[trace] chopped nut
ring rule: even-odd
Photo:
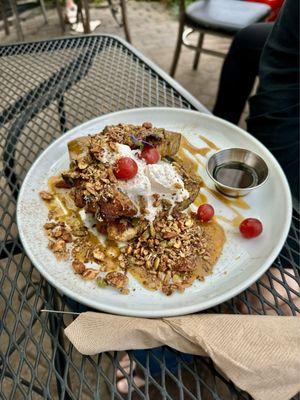
[[[50,223],[46,223],[45,222],[44,227],[46,230],[52,229],[57,225],[53,222],[48,222]]]
[[[174,243],[173,247],[176,247],[174,248],[179,249],[182,245],[183,244],[179,241],[178,241]]]
[[[87,181],[86,186],[87,191],[91,193],[92,195],[97,196],[98,194],[96,190],[95,191],[95,186],[92,184],[88,182]]]
[[[133,250],[132,246],[128,246],[126,250],[126,252],[129,256],[131,254]]]
[[[101,288],[103,288],[107,287],[107,284],[103,278],[97,278],[96,281],[97,285]]]
[[[153,224],[150,224],[150,228],[148,229],[150,229],[150,233],[151,237],[155,237],[156,232],[155,231]]]
[[[173,186],[175,190],[176,189],[182,189],[182,184],[176,182]]]
[[[147,240],[149,238],[150,234],[149,229],[147,229],[142,233],[141,237],[142,239]]]
[[[147,129],[151,129],[153,125],[152,124],[151,122],[144,122],[142,125],[143,127]]]
[[[110,147],[112,151],[116,151],[116,143],[112,142],[109,142],[109,147]]]
[[[64,230],[61,237],[62,237],[63,240],[68,243],[72,242],[72,237],[71,233],[68,232]]]
[[[192,220],[190,219],[189,219],[185,221],[184,225],[189,228],[190,226],[191,228],[194,224]]]
[[[74,199],[75,205],[79,208],[83,208],[86,204],[85,197],[83,191],[78,189],[74,193]]]
[[[97,270],[93,270],[95,269],[87,268],[89,269],[85,269],[85,270],[82,274],[83,279],[88,280],[92,280],[96,278],[99,273],[99,271]]]
[[[59,239],[54,242],[53,243],[51,249],[55,252],[65,252],[66,250],[66,244],[64,240],[60,239]]]
[[[173,293],[172,288],[169,288],[171,287],[167,285],[163,285],[162,288],[162,292],[168,296],[169,296]]]
[[[115,287],[119,290],[123,290],[128,283],[128,279],[127,276],[121,273],[117,272],[111,272],[106,275],[105,280],[106,281],[108,285]]]
[[[158,207],[161,205],[161,200],[156,200],[153,202],[153,206],[157,208]]]
[[[164,239],[168,239],[176,237],[176,236],[179,234],[173,231],[169,231],[171,232],[167,232],[163,233],[163,237]]]
[[[52,200],[54,196],[52,196],[54,195],[46,191],[42,191],[39,193],[41,198],[46,201],[48,201]]]
[[[120,254],[120,252],[119,248],[111,246],[109,247],[107,247],[105,251],[105,254],[109,257],[113,258],[117,258]]]
[[[105,257],[105,254],[99,249],[95,249],[93,252],[93,256],[96,260],[101,261],[103,261]]]
[[[194,258],[185,258],[183,259],[179,259],[177,263],[174,267],[174,270],[178,272],[183,273],[192,271],[195,265],[195,261]]]
[[[75,272],[75,273],[80,274],[81,274],[85,271],[85,267],[84,263],[75,260],[75,261],[72,262],[72,266]]]
[[[58,237],[62,236],[63,232],[63,228],[61,226],[57,226],[52,230],[51,234],[54,238],[58,238]]]
[[[110,181],[110,182],[115,183],[117,182],[117,179],[113,172],[112,168],[109,168],[108,171],[108,177]]]
[[[89,164],[88,161],[83,158],[84,159],[79,160],[78,163],[78,168],[81,170],[83,170],[87,168]]]
[[[153,266],[154,264],[154,269],[157,270],[159,266],[160,262],[160,260],[157,256],[157,258],[155,258],[154,262]]]
[[[128,257],[127,262],[129,266],[131,266],[135,264],[135,258],[133,257]]]

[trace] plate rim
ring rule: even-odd
[[[35,267],[46,280],[59,291],[63,292],[67,296],[80,303],[99,311],[128,316],[153,318],[177,316],[189,314],[202,311],[218,305],[236,296],[245,290],[258,280],[268,269],[279,254],[286,240],[290,229],[292,218],[292,199],[290,189],[285,175],[279,163],[270,151],[257,139],[248,132],[233,124],[227,121],[210,114],[202,113],[196,110],[187,109],[172,107],[142,107],[122,110],[113,112],[96,117],[72,128],[55,140],[43,150],[33,163],[27,172],[20,189],[17,201],[16,210],[16,220],[20,239],[26,253]],[[31,252],[30,248],[27,244],[26,236],[22,224],[22,214],[20,210],[20,204],[26,185],[31,173],[45,153],[65,139],[66,135],[70,136],[78,130],[102,119],[124,114],[150,112],[152,111],[172,111],[191,114],[210,120],[217,120],[228,127],[237,130],[264,151],[267,151],[282,179],[287,202],[286,219],[282,232],[276,244],[272,249],[269,255],[257,271],[247,278],[244,282],[225,293],[204,301],[200,304],[189,305],[185,305],[180,308],[172,309],[168,311],[163,310],[145,311],[140,310],[120,309],[120,307],[108,304],[103,304],[99,305],[99,301],[87,299],[68,288],[56,284],[56,280],[47,271],[39,267],[39,262]]]

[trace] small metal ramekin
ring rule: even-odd
[[[268,177],[268,167],[264,160],[254,152],[240,148],[229,148],[227,149],[221,150],[213,154],[209,159],[207,163],[206,169],[209,176],[214,182],[216,187],[221,193],[231,197],[241,197],[247,195],[251,191],[263,185],[266,181]],[[217,180],[215,176],[216,169],[221,167],[227,163],[231,163],[238,166],[238,164],[255,172],[256,179],[249,186],[242,188],[240,187],[228,186]]]

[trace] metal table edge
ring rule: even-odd
[[[155,63],[146,56],[140,51],[136,49],[133,45],[129,44],[126,40],[116,35],[106,34],[88,34],[90,35],[67,36],[63,36],[40,40],[35,41],[17,42],[12,43],[8,44],[0,45],[0,49],[2,48],[9,47],[18,46],[26,44],[30,44],[48,42],[63,40],[82,38],[89,37],[106,37],[114,39],[120,43],[134,54],[149,67],[153,70],[163,79],[174,89],[188,102],[197,110],[202,113],[211,114],[211,112],[196,99],[193,95],[174,79]]]

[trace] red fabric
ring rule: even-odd
[[[284,2],[284,0],[246,0],[252,2],[256,2],[263,3],[269,5],[272,9],[270,13],[266,19],[266,21],[271,22],[275,20],[276,20],[277,17],[282,6]]]

